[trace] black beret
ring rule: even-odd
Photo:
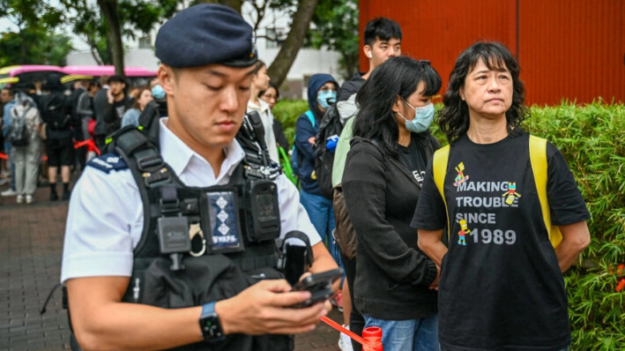
[[[257,62],[257,55],[254,47],[252,27],[237,12],[226,6],[214,4],[200,4],[185,9],[166,22],[159,30],[155,42],[155,54],[160,61],[169,66],[177,68],[197,67],[212,64],[220,64],[233,67],[249,67]]]

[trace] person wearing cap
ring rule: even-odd
[[[112,153],[93,159],[75,186],[69,208],[63,255],[61,280],[67,287],[71,323],[77,340],[83,349],[96,350],[104,349],[123,350],[172,349],[195,343],[193,350],[259,350],[258,344],[251,345],[251,335],[280,334],[296,334],[310,331],[331,308],[328,301],[300,309],[288,308],[311,298],[310,292],[291,292],[291,286],[284,280],[263,280],[242,290],[231,297],[192,307],[171,308],[180,302],[172,297],[168,309],[127,302],[126,296],[141,298],[159,292],[144,286],[141,279],[132,274],[139,263],[134,259],[144,225],[144,209],[137,183],[125,163]],[[252,28],[232,9],[216,4],[200,4],[180,12],[160,28],[155,43],[156,55],[162,63],[158,70],[158,78],[167,98],[168,116],[155,121],[158,125],[158,151],[168,170],[186,186],[194,189],[228,184],[246,156],[241,145],[234,138],[242,124],[257,58],[252,44]],[[274,181],[277,188],[280,217],[280,235],[295,230],[303,232],[310,242],[314,258],[309,272],[313,273],[335,269],[336,265],[325,248],[299,201],[298,191],[284,175],[280,174]],[[223,332],[230,343],[225,345],[211,339],[213,327]],[[229,289],[227,285],[218,285],[231,277],[218,275],[214,283],[216,288]],[[214,324],[199,324],[210,317]],[[140,133],[136,130],[128,129],[120,133]],[[188,270],[191,260],[184,260]],[[209,266],[208,271],[219,267]],[[184,270],[174,273],[184,275]],[[163,279],[173,278],[167,274]]]

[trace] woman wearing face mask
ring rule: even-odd
[[[139,124],[138,120],[141,113],[149,102],[153,100],[153,97],[151,91],[148,87],[142,87],[139,91],[132,108],[127,111],[126,112],[123,117],[121,125],[122,128],[128,125],[138,126]]]
[[[428,62],[414,60],[407,57],[394,57],[377,67],[358,93],[357,100],[360,110],[354,122],[353,137],[342,180],[345,201],[357,239],[356,253],[357,269],[354,284],[354,305],[365,317],[365,327],[377,326],[383,329],[383,346],[385,351],[404,350],[439,351],[437,332],[438,323],[436,286],[440,270],[417,246],[417,232],[409,226],[419,197],[426,167],[434,152],[440,145],[429,131],[434,112],[431,98],[441,88],[441,78]]]
[[[314,148],[315,140],[323,114],[336,100],[338,84],[333,77],[327,74],[316,74],[311,77],[308,86],[308,102],[310,110],[300,116],[296,123],[295,145],[298,157],[299,172],[298,177],[301,184],[300,201],[306,210],[314,226],[331,253],[336,251],[334,241],[331,234],[335,227],[334,213],[332,201],[322,195],[314,173],[314,167],[316,152]]]

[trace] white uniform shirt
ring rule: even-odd
[[[269,151],[271,160],[279,164],[280,162],[278,154],[276,138],[273,129],[273,121],[274,117],[268,104],[264,100],[259,99],[260,105],[256,105],[249,99],[247,106],[247,110],[248,112],[253,110],[259,112],[264,127],[265,133],[265,140],[267,147]]]
[[[66,229],[62,264],[61,283],[72,278],[99,276],[131,276],[133,263],[133,250],[140,240],[143,228],[143,208],[138,187],[129,169],[113,170],[107,173],[93,167],[87,167],[72,191]],[[234,169],[244,159],[244,151],[236,140],[224,148],[226,157],[221,166],[220,174],[215,178],[213,169],[208,162],[184,143],[166,127],[167,119],[163,117],[160,121],[160,139],[161,155],[184,184],[194,187],[204,187],[227,184]],[[297,189],[283,174],[276,179],[281,222],[281,237],[294,230],[299,230],[308,235],[312,246],[322,241],[300,203]]]

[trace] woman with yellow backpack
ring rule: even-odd
[[[568,350],[571,340],[565,288],[562,273],[567,270],[591,240],[586,221],[590,216],[571,172],[559,150],[545,140],[529,135],[519,125],[529,114],[524,106],[524,87],[519,78],[520,67],[508,49],[496,42],[475,43],[460,55],[451,74],[438,122],[451,145],[437,151],[427,171],[412,226],[418,229],[418,245],[441,269],[439,288],[439,339],[443,351],[476,350]]]

